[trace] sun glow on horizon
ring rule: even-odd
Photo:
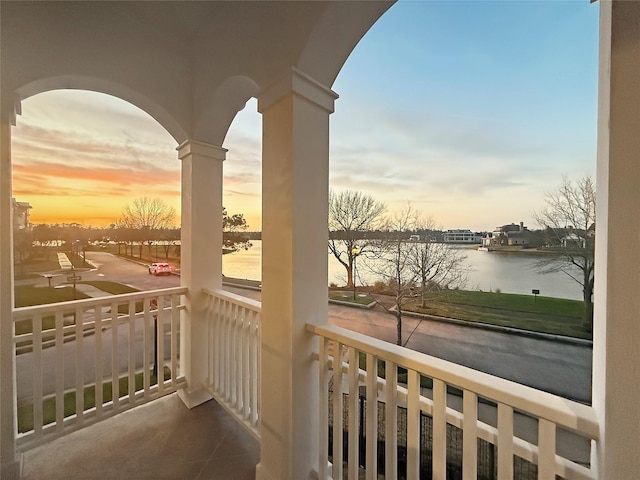
[[[180,162],[177,157],[175,140],[149,115],[125,101],[105,94],[80,90],[54,90],[23,100],[22,111],[12,132],[13,197],[31,204],[30,220],[33,224],[77,223],[86,226],[104,227],[117,223],[125,206],[140,197],[159,198],[176,211],[176,225],[180,224],[181,196]],[[239,114],[230,129],[227,142],[233,144],[225,162],[224,204],[230,214],[243,213],[251,230],[259,230],[261,226],[260,172],[261,168],[259,117],[253,100],[247,109]]]
[[[78,223],[87,226],[106,226],[117,222],[123,208],[135,198],[145,196],[160,198],[180,213],[180,165],[175,152],[175,141],[153,118],[127,102],[105,94],[86,91],[57,90],[39,94],[23,101],[23,114],[18,117],[12,136],[13,196],[19,200],[29,202],[32,207],[30,216],[32,223]]]

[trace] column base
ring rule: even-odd
[[[256,475],[255,479],[258,480],[276,480],[276,478],[266,471],[266,470],[262,463],[259,463],[256,467]]]
[[[193,390],[183,389],[178,391],[177,393],[179,397],[183,402],[187,408],[191,409],[208,401],[214,398],[206,389],[202,388],[203,389]]]
[[[22,477],[22,460],[6,463],[5,463],[0,466],[0,478],[4,480],[20,480]],[[22,455],[19,457],[22,458]]]

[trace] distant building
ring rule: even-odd
[[[443,241],[446,243],[455,243],[474,244],[478,244],[482,242],[483,237],[481,233],[473,232],[467,229],[453,229],[451,230],[447,230],[443,235]]]
[[[28,202],[19,202],[12,198],[12,205],[13,225],[14,231],[23,230],[30,230],[30,222],[29,218],[31,206]]]
[[[492,232],[488,232],[482,239],[482,246],[485,247],[510,246],[521,246],[528,245],[531,233],[525,225],[521,221],[519,225],[513,223],[498,227]]]

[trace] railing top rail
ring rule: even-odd
[[[235,294],[231,292],[220,289],[211,289],[203,288],[202,292],[210,296],[221,298],[239,305],[243,307],[257,312],[261,312],[261,302],[256,300],[255,300]]]
[[[164,295],[183,294],[187,293],[187,287],[171,287],[173,288],[159,289],[130,293],[113,295],[77,300],[40,305],[16,308],[13,311],[13,317],[14,321],[20,320],[26,318],[39,314],[49,314],[61,310],[67,310],[79,308],[89,308],[101,305],[131,301],[141,300],[145,298]]]
[[[389,360],[400,366],[416,371],[426,376],[439,379],[450,385],[474,392],[484,398],[512,406],[516,410],[549,420],[565,428],[587,436],[592,439],[599,439],[599,430],[597,418],[591,407],[545,392],[466,367],[399,346],[333,325],[317,325],[307,324],[307,329],[315,334],[357,349],[364,352],[371,353],[384,360]]]

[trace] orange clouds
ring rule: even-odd
[[[33,223],[74,223],[101,226],[116,222],[125,206],[135,199],[144,196],[162,199],[180,215],[180,162],[177,157],[175,140],[152,118],[132,105],[110,96],[87,91],[51,91],[24,100],[22,111],[12,132],[13,196],[32,205],[31,218]],[[225,177],[224,204],[229,212],[244,214],[252,229],[261,229],[261,177],[260,118],[254,100],[249,107],[240,112],[230,130],[224,145],[229,151],[224,167]]]
[[[25,195],[36,193],[43,195],[71,195],[75,194],[91,196],[118,195],[136,192],[143,188],[155,191],[161,190],[164,195],[180,195],[180,172],[156,168],[150,168],[143,170],[131,168],[117,169],[97,166],[89,167],[40,162],[34,162],[29,165],[14,165],[14,194]]]
[[[123,208],[135,198],[143,196],[160,198],[180,213],[180,166],[175,150],[175,142],[153,119],[136,108],[112,97],[90,92],[57,91],[39,95],[24,101],[23,113],[12,132],[13,196],[32,205],[31,216],[32,223],[77,223],[100,226],[116,222]]]

